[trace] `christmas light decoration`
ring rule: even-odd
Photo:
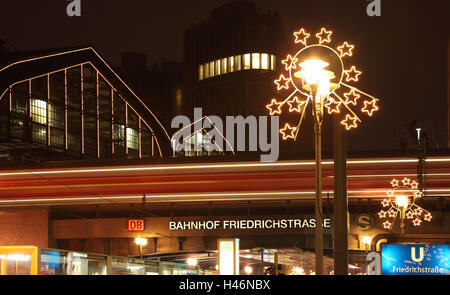
[[[338,49],[340,52],[340,56],[342,57],[346,56],[346,55],[351,57],[353,55],[352,50],[354,49],[354,45],[350,45],[346,40],[343,45],[338,47]]]
[[[388,210],[384,209],[379,211],[378,214],[380,219],[390,218],[394,220],[382,222],[385,229],[391,229],[398,215],[400,218],[400,227],[403,234],[405,226],[404,221],[406,219],[410,220],[414,226],[420,226],[425,221],[430,222],[432,218],[432,214],[421,207],[416,203],[417,199],[422,197],[423,193],[418,188],[418,182],[405,177],[402,180],[394,179],[390,182],[392,189],[386,190],[387,197],[381,201],[382,208],[388,208]]]
[[[359,108],[359,111],[371,117],[379,110],[378,99],[360,90],[353,85],[345,84],[349,82],[358,82],[362,73],[355,65],[345,66],[343,58],[350,58],[354,56],[355,45],[351,44],[346,40],[335,48],[331,47],[333,42],[332,38],[333,32],[324,27],[314,35],[317,43],[311,44],[307,42],[312,35],[302,28],[293,33],[294,43],[302,47],[294,54],[290,53],[281,61],[283,73],[274,81],[278,92],[285,97],[279,100],[274,99],[266,106],[271,116],[281,116],[286,112],[291,113],[296,112],[300,115],[296,125],[289,124],[289,128],[295,128],[295,132],[289,132],[284,124],[284,129],[280,129],[284,140],[291,139],[296,140],[298,132],[301,127],[307,106],[317,98],[312,95],[313,91],[320,95],[316,104],[312,103],[313,110],[319,107],[318,115],[323,116],[324,107],[329,115],[344,113],[344,119],[340,123],[348,130],[355,128],[362,122],[354,107]],[[316,78],[317,84],[309,83]]]
[[[320,33],[318,33],[317,32],[316,37],[319,38],[319,42],[320,44],[325,43],[330,43],[331,41],[331,39],[332,31],[328,31],[324,28],[322,28]]]
[[[295,41],[296,44],[301,43],[305,46],[307,46],[307,41],[306,41],[310,36],[310,34],[306,33],[304,29],[302,28],[300,31],[296,32],[294,32],[295,39],[294,43]]]

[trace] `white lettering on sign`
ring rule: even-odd
[[[316,219],[268,219],[266,220],[227,220],[219,221],[221,220],[197,221],[169,221],[169,230],[205,230],[228,229],[250,230],[255,229],[280,229],[303,228],[316,228]],[[331,219],[324,219],[322,224],[324,228],[331,228]]]

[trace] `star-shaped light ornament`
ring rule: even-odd
[[[299,32],[294,32],[295,39],[294,43],[295,41],[296,44],[301,43],[305,46],[307,46],[307,40],[310,36],[310,34],[305,32],[305,30],[303,28],[298,31]]]
[[[355,128],[357,127],[357,123],[356,123],[358,118],[356,117],[352,117],[351,115],[347,114],[345,120],[341,121],[341,125],[342,124],[345,126],[346,130],[350,130],[351,128]]]
[[[378,110],[379,109],[377,105],[376,104],[376,100],[372,100],[370,101],[364,101],[364,108],[362,108],[362,112],[364,112],[368,114],[370,116],[372,116],[374,112]]]
[[[340,110],[339,108],[342,103],[343,102],[337,102],[333,99],[330,99],[325,105],[325,106],[327,109],[329,114],[338,113],[340,112]]]
[[[390,182],[391,188],[386,191],[387,198],[384,198],[381,202],[383,209],[378,212],[379,219],[392,218],[394,219],[389,221],[387,220],[383,223],[384,229],[391,229],[398,216],[403,223],[405,219],[410,220],[415,227],[422,225],[424,221],[429,222],[432,220],[432,214],[418,205],[416,201],[422,197],[423,193],[418,188],[418,182],[412,180],[405,176],[402,180],[394,179]],[[384,226],[389,224],[389,227]]]
[[[288,101],[288,105],[290,106],[289,111],[290,112],[296,112],[301,113],[302,109],[302,107],[305,103],[305,101],[300,101],[298,97],[296,95],[292,100]]]
[[[356,65],[347,65],[343,58],[350,59],[355,55],[355,45],[345,41],[333,45],[334,41],[332,40],[333,32],[323,26],[318,32],[309,34],[303,27],[293,33],[294,44],[304,45],[295,52],[288,53],[280,62],[281,73],[274,81],[274,85],[282,98],[273,100],[266,106],[271,116],[276,115],[282,116],[286,113],[296,113],[298,122],[289,122],[289,126],[295,126],[295,132],[290,132],[289,129],[284,128],[284,140],[292,139],[296,140],[303,122],[309,106],[316,107],[320,104],[313,105],[313,96],[321,98],[319,116],[342,114],[341,124],[349,131],[361,124],[361,115],[368,114],[370,118],[379,109],[377,104],[379,100],[356,87],[354,82],[358,82],[362,71],[358,70]],[[308,82],[307,73],[313,73],[307,68],[311,69],[321,67],[319,76],[327,79],[321,79],[317,86],[313,88],[314,83]],[[290,121],[293,116],[288,116]],[[314,94],[312,89],[316,89]]]
[[[286,59],[282,61],[282,65],[283,64],[285,65],[285,69],[288,71],[292,69],[296,69],[297,67],[298,58],[292,57],[289,53]]]
[[[350,56],[351,57],[353,55],[352,50],[354,49],[354,45],[350,45],[346,40],[344,43],[344,44],[338,47],[337,47],[340,52],[340,56],[342,57],[346,56]]]
[[[331,41],[331,39],[332,31],[328,31],[324,28],[322,28],[320,32],[316,34],[316,36],[319,40],[319,42],[320,44],[325,43],[330,43]]]
[[[356,93],[354,89],[350,89],[352,90],[347,93],[344,93],[344,95],[346,99],[345,103],[348,104],[350,103],[354,105],[357,105],[357,98],[358,100],[361,96],[357,93]]]
[[[295,127],[291,127],[288,123],[286,123],[284,128],[280,130],[280,132],[283,136],[283,138],[284,140],[288,138],[294,138],[295,136],[294,132],[295,134],[296,129]]]
[[[284,77],[284,75],[280,75],[279,79],[274,81],[274,82],[277,86],[277,89],[278,91],[284,88],[284,89],[288,89],[289,87],[290,79]]]
[[[348,82],[353,81],[357,82],[359,81],[359,77],[362,73],[362,72],[357,70],[355,66],[353,66],[348,70],[344,71],[344,72],[346,76],[346,81]]]
[[[272,99],[271,104],[270,104],[265,107],[270,110],[270,116],[277,115],[277,114],[281,114],[281,106],[284,104],[276,102],[276,99]]]

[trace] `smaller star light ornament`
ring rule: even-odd
[[[354,54],[355,46],[347,41],[338,44],[333,49],[332,44],[333,31],[323,28],[315,34],[309,33],[303,28],[293,33],[294,41],[300,48],[295,54],[288,54],[285,59],[281,61],[283,72],[274,82],[279,95],[283,99],[273,98],[266,106],[271,116],[280,116],[284,113],[293,113],[298,114],[298,123],[285,123],[280,131],[284,140],[292,139],[296,140],[308,106],[315,101],[318,106],[313,106],[321,115],[326,112],[331,115],[344,112],[343,119],[340,123],[348,130],[356,128],[361,121],[362,116],[372,117],[375,112],[379,110],[378,99],[358,89],[354,84],[358,82],[362,76],[362,72],[357,65],[348,65],[343,61],[350,59]],[[313,92],[305,79],[307,66],[311,66],[315,62],[315,68],[320,70],[317,75],[324,75],[325,80],[319,79],[325,87],[319,86],[316,91],[321,97],[318,103],[313,98]]]
[[[423,224],[423,222],[430,222],[432,218],[431,213],[422,208],[415,202],[422,197],[423,193],[418,188],[418,183],[406,177],[402,179],[393,179],[390,183],[392,188],[387,191],[387,196],[381,203],[383,209],[377,213],[380,219],[390,219],[392,220],[387,220],[382,223],[385,229],[392,229],[392,228],[398,216],[399,217],[401,224],[400,223],[401,232],[404,233],[404,221],[409,219],[414,226],[419,226]]]

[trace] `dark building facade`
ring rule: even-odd
[[[146,105],[152,106],[152,110],[162,123],[166,129],[170,128],[170,123],[174,115],[181,113],[182,87],[182,68],[182,63],[174,60],[164,59],[154,62],[149,67],[148,64],[147,54],[136,52],[127,52],[122,54],[121,63],[118,71],[126,81],[136,92]]]
[[[161,157],[168,152],[169,144],[167,132],[157,117],[139,98],[133,91],[112,69],[92,47],[55,50],[47,50],[28,52],[2,52],[0,66],[0,153],[2,161],[11,162],[38,162],[47,160],[129,158]]]
[[[186,115],[193,113],[193,107],[203,107],[203,115],[218,115],[222,117],[228,115],[240,115],[259,114],[266,115],[265,103],[275,91],[273,82],[277,75],[277,68],[285,38],[280,17],[277,13],[269,11],[265,12],[258,11],[253,3],[246,1],[235,1],[218,8],[211,12],[209,19],[194,26],[184,32],[183,49],[184,82],[183,93],[183,110]]]

